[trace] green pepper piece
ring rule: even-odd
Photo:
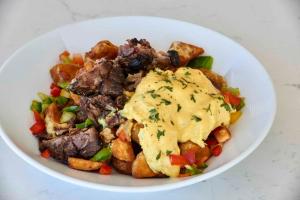
[[[89,126],[94,124],[92,120],[88,118],[85,120],[85,122],[78,124],[74,125],[77,127],[75,128],[80,128],[81,129],[89,127]]]
[[[104,148],[97,152],[90,160],[98,162],[100,161],[104,161],[110,159],[112,154],[111,149],[109,147],[105,147],[107,148]]]
[[[70,122],[69,121],[73,118],[77,116],[73,113],[71,112],[68,112],[64,111],[61,116],[60,121],[60,123]]]
[[[200,56],[198,57],[193,59],[186,65],[189,67],[198,68],[202,68],[210,70],[212,69],[213,59],[213,57],[209,56]]]
[[[60,96],[56,98],[56,103],[60,105],[63,105],[68,102],[68,98],[61,96]]]
[[[67,82],[61,82],[57,83],[58,86],[63,89],[67,89],[69,85],[69,83]]]
[[[40,113],[42,110],[42,106],[41,102],[34,100],[33,99],[31,106],[31,110],[34,111],[35,111]]]
[[[74,112],[72,113],[79,111],[80,109],[80,107],[78,106],[74,106],[76,105],[72,106],[66,107],[62,110],[68,112]]]

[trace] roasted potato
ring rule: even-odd
[[[86,171],[92,171],[100,169],[103,163],[99,162],[96,162],[88,160],[78,158],[70,157],[68,159],[68,166],[74,169]]]
[[[53,121],[58,123],[60,120],[61,113],[60,113],[56,104],[55,103],[51,103],[48,107],[46,111],[46,116],[48,116],[52,121],[53,119]]]
[[[114,59],[118,54],[118,47],[113,44],[109,41],[108,40],[104,40],[99,42],[87,53],[86,52],[86,57],[88,57],[94,60],[102,58],[110,59]]]
[[[135,157],[131,142],[123,141],[119,138],[118,138],[114,140],[113,139],[111,146],[112,151],[112,155],[116,158],[123,161],[132,162],[135,158]]]
[[[131,139],[134,141],[139,144],[139,139],[138,135],[141,127],[142,129],[143,127],[143,125],[138,123],[134,123],[131,131]]]
[[[69,64],[58,64],[56,65],[50,69],[50,74],[52,78],[55,83],[62,82],[69,82],[74,78],[76,74],[79,70],[81,68],[79,65]]]
[[[202,148],[198,145],[190,141],[187,142],[178,144],[180,145],[179,146],[181,153],[182,154],[191,150],[195,150],[196,154],[196,156],[197,164],[201,164],[208,160],[211,155],[210,150],[206,145],[204,148]]]
[[[48,135],[56,136],[64,133],[67,132],[70,127],[70,125],[66,123],[60,123],[60,120],[61,114],[58,109],[57,105],[54,103],[53,103],[49,105],[46,111],[45,120],[45,124]]]
[[[116,132],[116,134],[118,137],[130,142],[131,142],[131,132],[133,124],[134,123],[130,120],[126,120],[125,122],[121,124]]]
[[[154,173],[151,169],[147,163],[144,155],[143,152],[140,152],[137,156],[135,160],[133,161],[132,168],[132,176],[136,178],[148,178],[157,176],[159,174]]]
[[[113,134],[111,129],[109,128],[105,128],[100,132],[99,136],[100,134],[100,137],[104,143],[109,144],[114,138],[115,140],[115,135]]]
[[[225,79],[220,75],[216,74],[218,73],[212,72],[212,71],[207,69],[199,68],[202,72],[212,83],[217,89],[221,90],[227,87],[227,83]]]
[[[112,160],[112,164],[114,168],[118,171],[123,174],[131,175],[132,171],[132,162],[123,161],[113,157]]]
[[[177,52],[179,56],[180,66],[185,66],[188,62],[194,58],[198,57],[200,54],[204,53],[204,49],[200,47],[182,42],[178,41],[176,41],[172,43],[169,49],[169,50],[173,50],[177,51]]]
[[[80,103],[80,99],[82,98],[78,95],[72,92],[70,92],[70,96],[72,100],[73,100],[75,104],[79,105]]]
[[[221,126],[219,127],[214,130],[213,130],[212,134],[213,133],[215,137],[218,142],[219,143],[223,143],[227,141],[231,138],[231,134],[229,130],[225,127],[223,126]]]

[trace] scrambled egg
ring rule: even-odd
[[[160,172],[174,178],[179,175],[180,167],[170,163],[169,154],[180,154],[178,142],[192,141],[202,147],[205,145],[204,141],[212,130],[221,125],[229,125],[230,119],[230,106],[226,104],[219,90],[214,87],[210,81],[200,70],[185,67],[181,67],[176,72],[168,71],[162,71],[157,69],[148,73],[142,80],[138,86],[135,93],[126,104],[121,114],[128,119],[133,119],[145,125],[139,132],[139,138],[146,160],[150,167],[155,172]]]

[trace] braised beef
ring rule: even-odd
[[[49,150],[52,157],[62,162],[66,162],[68,157],[72,156],[73,157],[82,157],[87,159],[93,156],[97,152],[99,151],[102,145],[98,137],[98,131],[94,128],[90,128],[85,130],[78,130],[74,133],[67,135],[60,136],[49,140],[44,140],[40,142],[40,150],[47,149]]]
[[[99,63],[98,63],[90,70],[81,70],[71,82],[70,86],[69,87],[70,91],[71,91],[76,94],[86,96],[99,93],[100,91],[100,87],[101,83],[106,76],[108,76],[108,73],[113,66],[113,63],[104,59],[101,59]]]

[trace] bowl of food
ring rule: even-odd
[[[232,167],[251,153],[262,141],[271,127],[276,109],[275,93],[270,79],[263,67],[249,52],[236,43],[220,34],[199,26],[174,20],[149,17],[115,17],[88,21],[66,26],[48,33],[30,42],[18,50],[3,64],[0,74],[2,97],[0,119],[2,137],[12,150],[33,166],[54,177],[83,186],[110,191],[135,192],[142,192],[172,189],[196,183],[212,177]]]

